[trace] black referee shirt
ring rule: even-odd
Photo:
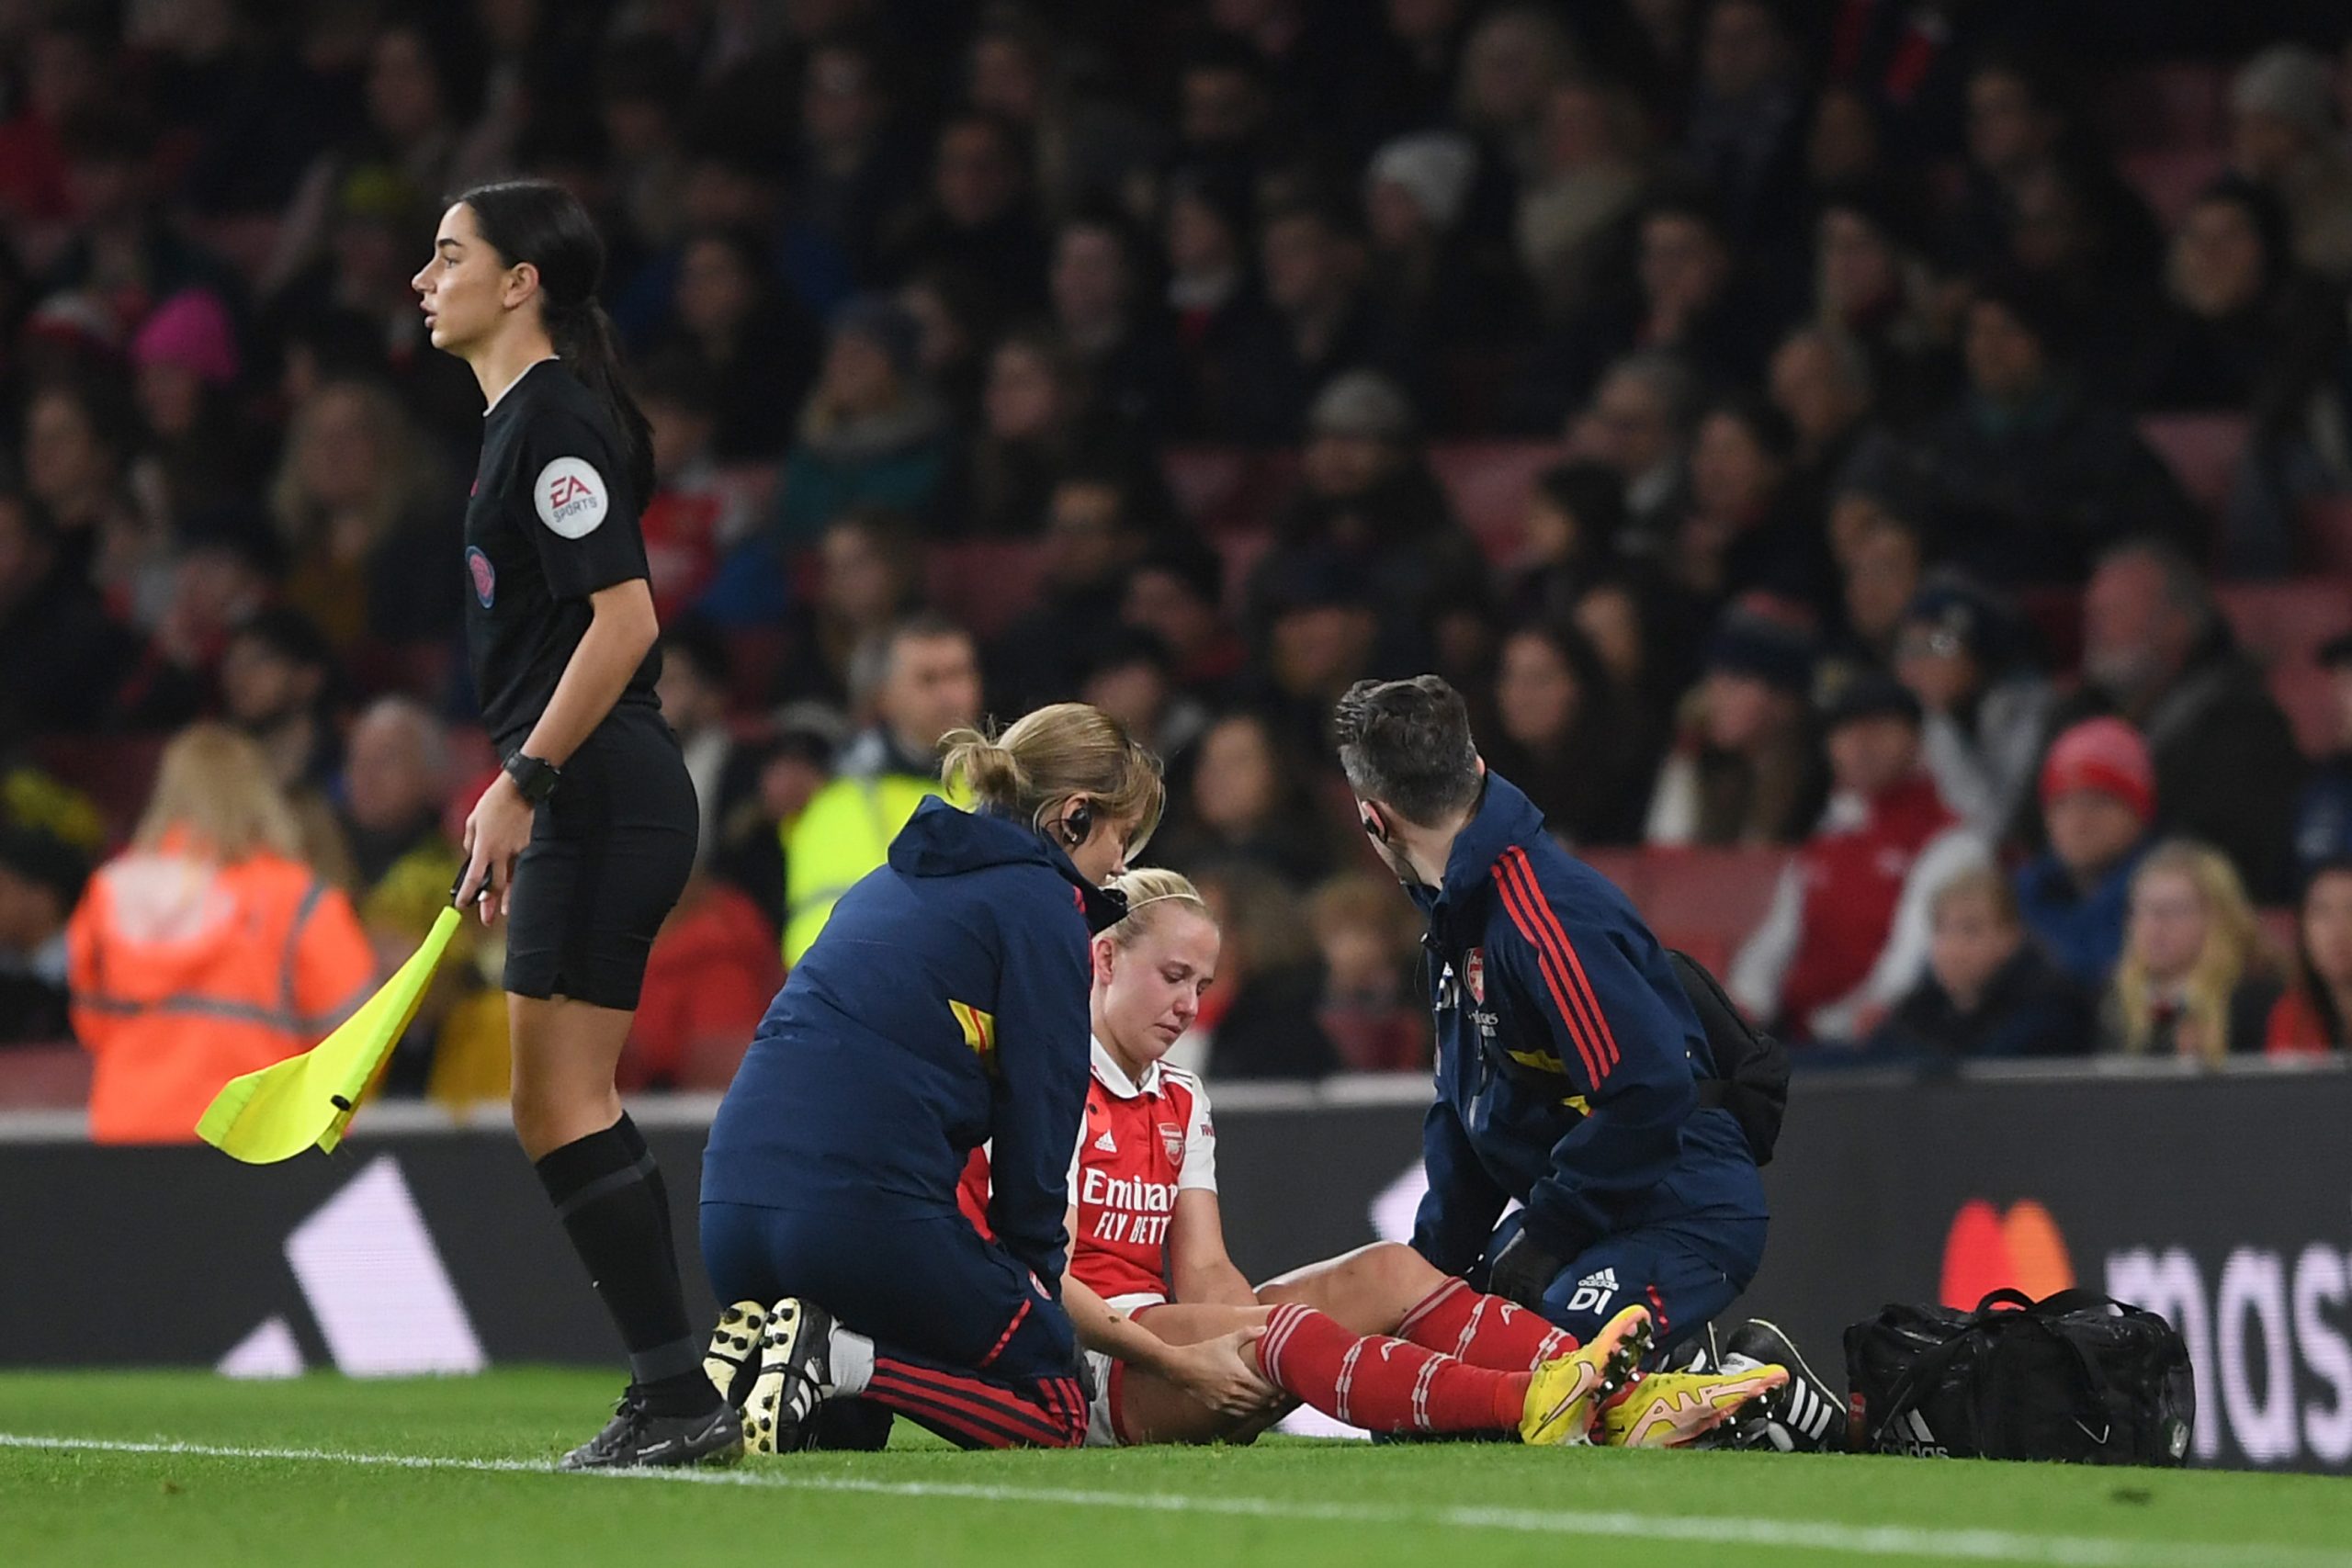
[[[621,490],[628,472],[619,442],[590,390],[561,363],[550,358],[527,368],[486,413],[480,463],[466,514],[467,625],[469,662],[484,724],[502,755],[519,745],[540,716],[592,618],[591,592],[649,574],[636,500]],[[662,658],[657,647],[637,669],[619,702],[653,706]]]

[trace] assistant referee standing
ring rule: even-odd
[[[545,181],[482,185],[456,199],[439,223],[433,259],[414,278],[433,344],[469,364],[488,400],[480,463],[465,521],[469,662],[484,720],[504,766],[468,818],[458,903],[508,918],[506,968],[515,1130],[628,1348],[632,1380],[609,1426],[562,1461],[567,1468],[681,1463],[737,1447],[741,1421],[700,1371],[701,1347],[689,1332],[663,1182],[645,1142],[619,1104],[614,1074],[631,1025],[651,940],[687,881],[697,839],[697,803],[677,741],[659,712],[657,627],[638,513],[652,484],[650,430],[621,382],[610,322],[594,299],[605,252],[587,213],[566,190]]]

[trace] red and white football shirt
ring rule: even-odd
[[[1205,1089],[1191,1073],[1156,1062],[1133,1081],[1100,1043],[1095,1042],[1086,1111],[1069,1172],[1069,1190],[1078,1213],[1070,1263],[1076,1279],[1121,1309],[1167,1299],[1166,1247],[1177,1196],[1183,1190],[1216,1190],[1216,1139]]]

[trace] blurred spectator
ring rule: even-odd
[[[1264,625],[1263,649],[1242,685],[1242,694],[1265,714],[1283,739],[1303,754],[1320,760],[1329,755],[1327,730],[1333,704],[1354,682],[1374,672],[1382,626],[1369,575],[1358,562],[1327,549],[1305,551],[1271,562],[1259,585]]]
[[[1931,897],[1947,878],[1973,864],[1989,863],[1989,845],[1968,831],[1939,794],[1921,760],[1919,705],[1893,678],[1874,672],[1854,676],[1832,694],[1822,715],[1833,790],[1820,823],[1785,868],[1770,912],[1733,961],[1725,987],[1746,1010],[1801,1040],[1860,1042],[1917,982],[1928,961]]]
[[[1697,665],[1694,650],[1666,646],[1686,636],[1679,618],[1671,617],[1647,585],[1634,575],[1623,571],[1600,579],[1575,600],[1567,618],[1585,636],[1599,657],[1611,694],[1613,706],[1632,734],[1627,743],[1645,758],[1645,773],[1653,778],[1673,730],[1676,704],[1686,683],[1682,671]]]
[[[1481,751],[1492,767],[1521,788],[1544,815],[1548,829],[1574,847],[1624,845],[1640,841],[1654,758],[1642,747],[1642,727],[1625,721],[1600,658],[1581,631],[1566,622],[1541,620],[1522,625],[1504,640],[1494,691],[1495,728]]]
[[[2094,1043],[2093,1011],[2086,991],[2057,968],[2026,932],[2010,883],[1996,868],[1986,863],[1959,872],[1933,893],[1927,972],[1869,1040],[1872,1056],[1938,1065],[1962,1060],[2088,1054]]]
[[[1263,308],[1256,298],[1249,266],[1250,242],[1248,194],[1206,169],[1179,169],[1170,179],[1161,217],[1164,258],[1168,272],[1166,304],[1173,317],[1178,344],[1189,366],[1221,355],[1233,334],[1247,328],[1252,311]],[[1189,388],[1194,403],[1183,412],[1187,425],[1200,425],[1211,417],[1199,404],[1198,388]]]
[[[919,517],[929,515],[942,478],[948,435],[943,408],[921,377],[919,324],[901,307],[882,296],[854,299],[836,313],[819,379],[801,412],[797,434],[780,479],[778,525],[786,547],[798,549],[812,542],[828,521],[853,504],[886,506]]]
[[[72,1037],[69,1009],[67,921],[82,896],[91,867],[82,851],[44,828],[10,824],[0,827],[0,1045],[64,1041]]]
[[[1401,388],[1374,371],[1351,371],[1336,378],[1317,393],[1310,410],[1307,443],[1301,456],[1301,488],[1277,521],[1275,546],[1260,570],[1260,591],[1301,558],[1331,554],[1366,578],[1388,652],[1396,662],[1423,663],[1429,658],[1424,636],[1433,604],[1446,590],[1484,574],[1474,542],[1454,525],[1447,495],[1431,472],[1417,437],[1411,406]]]
[[[2335,860],[2314,869],[2306,884],[2298,916],[2297,948],[2290,986],[2269,1012],[2264,1045],[2273,1057],[2320,1055],[2352,1048],[2352,861]]]
[[[924,600],[925,547],[909,519],[885,508],[862,506],[850,508],[827,524],[814,553],[818,570],[811,598],[795,608],[782,677],[783,695],[846,710],[850,705],[851,671],[857,650],[865,641],[917,610]]]
[[[698,874],[690,881],[651,944],[642,993],[619,1069],[627,1088],[718,1089],[729,1079],[783,979],[775,929],[748,894],[727,882]]]
[[[990,687],[1004,710],[1018,713],[1073,696],[1080,681],[1119,625],[1104,614],[1104,605],[1118,592],[1143,544],[1135,502],[1114,469],[1088,466],[1073,468],[1052,488],[1040,552],[1040,601],[1002,630],[989,649]]]
[[[232,507],[199,515],[184,527],[173,559],[167,602],[152,637],[125,677],[116,697],[116,719],[127,728],[141,730],[173,729],[194,717],[212,702],[218,668],[232,631],[267,605],[284,564],[282,547],[268,520],[256,513]]]
[[[0,710],[36,733],[82,732],[104,725],[137,651],[131,638],[109,618],[89,581],[65,561],[61,540],[36,502],[22,492],[0,489]]]
[[[1332,832],[1315,798],[1306,768],[1296,752],[1262,716],[1245,710],[1217,717],[1200,738],[1180,810],[1157,846],[1157,858],[1195,877],[1230,861],[1242,861],[1281,877],[1290,890],[1302,893],[1330,872],[1337,855]]]
[[[1340,1059],[1316,1017],[1319,983],[1311,929],[1296,892],[1262,865],[1227,860],[1193,873],[1193,880],[1223,936],[1217,985],[1204,997],[1192,1050],[1204,1060],[1204,1076],[1215,1081],[1247,1079],[1318,1079],[1337,1069]]]
[[[1170,674],[1179,690],[1196,699],[1211,703],[1225,694],[1243,665],[1247,649],[1222,611],[1223,561],[1215,550],[1191,532],[1172,532],[1149,547],[1129,573],[1119,611],[1123,623],[1147,630],[1165,647],[1172,662]]]
[[[948,264],[970,276],[1000,314],[1033,309],[1045,301],[1046,250],[1029,196],[1027,169],[1014,130],[996,116],[968,112],[948,119],[937,136],[927,198],[891,225],[881,246],[882,264],[890,276],[902,278],[933,265]]]
[[[241,371],[234,329],[225,307],[209,292],[189,289],[164,302],[144,320],[130,344],[137,400],[153,445],[131,471],[130,485],[143,493],[147,508],[169,524],[205,508],[228,503],[251,491],[262,470],[262,460],[231,407],[228,396]]]
[[[1075,356],[1059,338],[1043,328],[1010,333],[990,351],[980,405],[981,423],[969,442],[962,481],[963,533],[978,537],[1035,537],[1046,527],[1050,497],[1065,468],[1091,449],[1099,456],[1107,433],[1088,420],[1085,382]]]
[[[2352,632],[2333,637],[2317,651],[2317,661],[2329,672],[2336,713],[2335,748],[2315,766],[2300,797],[2294,815],[2293,850],[2298,883],[2305,883],[2321,866],[2352,856]],[[5,540],[5,526],[0,525],[0,542]]]
[[[1872,373],[1867,358],[1854,340],[1832,327],[1806,326],[1791,333],[1775,351],[1769,367],[1767,382],[1770,401],[1789,422],[1795,441],[1789,489],[1794,509],[1810,522],[1818,519],[1826,505],[1839,472],[1855,448],[1873,404]]]
[[[236,628],[229,639],[219,671],[221,718],[258,742],[298,826],[302,858],[338,887],[355,886],[353,863],[326,793],[340,767],[340,740],[333,716],[341,678],[334,656],[319,629],[298,611],[281,606],[263,609]]]
[[[1423,362],[1496,344],[1525,321],[1524,287],[1505,252],[1464,228],[1465,210],[1478,169],[1477,146],[1460,132],[1431,130],[1399,137],[1378,149],[1365,173],[1365,208],[1370,245],[1369,291],[1379,314]]]
[[[2060,708],[2059,724],[2098,713],[2119,714],[2144,733],[2154,758],[2162,820],[2167,830],[2198,838],[2228,854],[2258,897],[2282,897],[2289,887],[2294,804],[2304,768],[2290,728],[2255,663],[2238,647],[2202,576],[2184,556],[2162,545],[2138,543],[2120,547],[2101,557],[2084,600],[2083,691]]]
[[[1897,639],[1906,610],[1921,584],[1928,550],[1917,525],[1902,518],[1874,517],[1856,533],[1837,561],[1842,581],[1838,604],[1842,624],[1831,655],[1863,669],[1892,670],[1897,649]]]
[[[1815,228],[1814,312],[1818,325],[1850,340],[1864,355],[1883,405],[1907,423],[1939,404],[1951,389],[1957,369],[1946,346],[1950,333],[1939,332],[1937,283],[1921,252],[1922,242],[1905,211],[1878,188],[1864,186],[1836,189],[1826,195]]]
[[[738,759],[753,784],[749,792],[735,800],[718,824],[718,840],[708,869],[751,898],[770,928],[780,932],[785,926],[786,889],[786,849],[792,831],[809,803],[828,781],[833,755],[846,736],[846,726],[836,712],[812,702],[787,703],[741,743]]]
[[[1295,204],[1278,209],[1265,217],[1259,243],[1266,306],[1235,326],[1200,368],[1204,407],[1216,422],[1211,434],[1263,445],[1297,440],[1311,401],[1340,372],[1356,368],[1378,369],[1410,386],[1409,365],[1395,324],[1382,321],[1364,288],[1366,259],[1363,239],[1350,220],[1317,206]]]
[[[1742,295],[1731,246],[1718,216],[1702,198],[1669,195],[1651,201],[1635,224],[1634,288],[1631,298],[1600,303],[1588,310],[1547,348],[1533,371],[1532,399],[1538,410],[1554,417],[1596,389],[1605,368],[1627,355],[1651,351],[1671,356],[1704,381],[1739,386],[1755,385],[1780,322],[1769,309]]]
[[[1477,138],[1514,182],[1531,178],[1545,165],[1545,110],[1552,89],[1565,80],[1577,61],[1577,44],[1558,14],[1543,6],[1518,2],[1495,9],[1474,23],[1462,49],[1456,89],[1455,118]]]
[[[387,696],[368,705],[352,725],[345,752],[342,804],[337,816],[364,904],[371,891],[392,881],[413,879],[440,889],[443,904],[458,868],[457,852],[440,829],[454,782],[448,739],[442,724],[423,704],[405,696]]]
[[[1678,528],[1665,564],[1676,581],[1702,605],[1715,606],[1751,590],[1762,589],[1811,604],[1820,604],[1828,595],[1829,566],[1819,528],[1792,506],[1791,466],[1795,455],[1795,434],[1786,416],[1770,403],[1744,397],[1722,400],[1700,421],[1690,457],[1690,506]]]
[[[1815,652],[1809,636],[1782,618],[1736,607],[1707,642],[1702,680],[1682,705],[1680,735],[1660,770],[1644,829],[1647,843],[1665,846],[1793,845],[1807,834],[1822,808],[1826,784],[1806,701]]]
[[[2267,1020],[2280,994],[2243,884],[2224,854],[2193,840],[2172,840],[2152,850],[2132,876],[2126,947],[2101,1010],[2101,1043],[2106,1050],[2218,1062],[2227,1054],[2262,1051]]]
[[[2113,262],[2111,288],[2132,293],[2151,275],[2160,239],[2145,206],[2115,172],[2066,102],[2064,65],[2031,52],[1996,50],[1978,59],[1966,81],[1967,186],[1948,227],[1953,249],[1965,265],[1995,265],[1996,251],[2030,268],[2034,247],[2066,243],[2071,231],[2095,233]],[[2063,193],[2064,211],[2052,210],[2047,204],[2052,193]]]
[[[2289,374],[2312,340],[2325,338],[2335,297],[2296,266],[2283,212],[2268,191],[2232,175],[2206,189],[2184,215],[2170,244],[2165,303],[2147,332],[2134,381],[2134,403],[2140,409],[2250,412],[2272,425],[2288,415]]]
[[[2158,805],[2156,774],[2141,733],[2119,718],[2086,719],[2061,730],[2042,761],[2038,793],[2050,847],[2018,872],[2018,898],[2028,928],[2063,970],[2086,987],[2104,987],[2120,952],[2128,912],[2130,882],[2149,848]]]
[[[242,280],[167,219],[162,199],[165,188],[152,118],[135,95],[111,95],[66,119],[61,130],[74,211],[71,236],[44,270],[46,284],[58,293],[94,303],[110,325],[110,341],[126,339],[157,303],[191,288],[203,288],[223,299],[242,299]]]
[[[1168,321],[1148,295],[1138,241],[1125,221],[1106,211],[1075,217],[1063,224],[1055,238],[1048,287],[1054,323],[1083,373],[1091,412],[1121,428],[1157,433],[1187,400],[1182,369]]]
[[[710,625],[689,618],[664,626],[661,637],[662,665],[657,693],[663,717],[679,739],[699,807],[696,866],[707,865],[717,843],[720,824],[738,799],[754,786],[742,766],[728,713],[733,670],[726,640]]]
[[[1078,689],[1077,698],[1109,714],[1125,725],[1131,736],[1159,757],[1171,773],[1189,766],[1191,749],[1209,726],[1211,716],[1206,705],[1176,686],[1172,659],[1164,643],[1151,632],[1123,622],[1100,643]]]
[[[1571,319],[1591,301],[1613,232],[1637,202],[1645,185],[1647,133],[1638,104],[1619,86],[1580,76],[1554,86],[1544,101],[1542,166],[1521,187],[1515,228],[1519,261],[1532,284],[1547,321],[1556,323]]]
[[[462,579],[449,565],[460,554],[462,518],[396,398],[379,383],[331,380],[295,412],[268,501],[291,563],[285,596],[320,626],[335,649],[347,654],[364,642],[407,645],[448,637],[458,626]]]
[[[63,10],[43,14],[19,36],[23,91],[0,130],[0,210],[13,225],[50,241],[62,236],[64,222],[74,215],[74,197],[68,182],[62,130],[67,121],[101,101],[105,94],[113,36],[96,16]]]
[[[2279,44],[2259,53],[2240,69],[2231,86],[2232,152],[2237,173],[2271,192],[2288,214],[2296,261],[2313,271],[2339,280],[2352,275],[2352,155],[2344,145],[2331,95],[2329,63],[2315,51],[2297,44]]]
[[[1616,471],[1623,480],[1628,527],[1623,547],[1633,555],[1659,557],[1667,555],[1667,532],[1687,497],[1686,451],[1698,413],[1700,389],[1696,378],[1671,355],[1642,353],[1612,365],[1602,377],[1589,406],[1572,420],[1567,434],[1572,456],[1597,460]]]
[[[811,51],[800,87],[797,141],[791,170],[795,206],[801,218],[861,268],[872,264],[892,200],[920,177],[920,158],[910,156],[892,123],[890,102],[873,48],[852,35],[828,39]]]
[[[707,368],[689,355],[672,354],[654,357],[635,377],[637,396],[651,432],[654,489],[639,517],[657,615],[664,623],[693,609],[723,626],[769,624],[784,611],[787,592],[773,538],[751,533],[754,519],[739,486],[729,483],[717,464],[712,443],[717,419],[717,385]]]
[[[2053,686],[2021,655],[2019,627],[1977,584],[1955,572],[1933,576],[1904,608],[1894,648],[1893,671],[1922,705],[1924,757],[1944,799],[1987,842],[2007,839],[2024,805],[2056,695]]]
[[[1698,76],[1688,116],[1687,153],[1692,166],[1722,202],[1730,232],[1742,246],[1769,257],[1773,248],[1785,243],[1802,214],[1807,110],[1802,65],[1777,7],[1766,0],[1717,0],[1705,10],[1697,58]]]
[[[720,462],[772,461],[791,435],[788,420],[808,389],[816,359],[815,332],[795,305],[779,296],[763,240],[741,229],[716,229],[689,233],[680,253],[668,328],[658,343],[692,357],[712,378],[714,400],[710,451]]]
[[[137,413],[119,387],[104,379],[80,379],[36,388],[24,405],[21,431],[25,489],[40,503],[55,529],[64,570],[96,582],[116,617],[153,626],[164,609],[169,572],[166,542],[155,522],[137,508],[126,484],[137,438]]]
[[[897,292],[898,302],[917,321],[920,331],[918,360],[922,373],[947,403],[954,420],[960,427],[970,427],[980,406],[986,370],[985,340],[990,325],[977,289],[960,274],[947,267],[934,267],[910,277]]]
[[[68,927],[74,1032],[96,1059],[89,1105],[92,1137],[107,1143],[193,1141],[197,1119],[226,1081],[310,1048],[365,998],[376,978],[370,946],[347,898],[300,859],[299,830],[258,745],[227,728],[204,724],[177,736],[164,753],[155,788],[129,849],[98,869]]]
[[[1345,1070],[1352,1072],[1426,1072],[1431,1055],[1430,1021],[1412,990],[1420,955],[1420,926],[1384,877],[1357,874],[1337,877],[1317,889],[1310,899],[1309,917],[1322,960],[1322,992],[1316,1017]]]
[[[598,72],[597,112],[611,155],[614,195],[628,228],[639,241],[659,251],[678,241],[683,224],[682,194],[686,170],[683,127],[694,86],[690,67],[672,41],[648,30],[616,36],[605,46]]]
[[[1214,33],[1195,42],[1177,66],[1176,130],[1180,155],[1184,162],[1216,171],[1221,177],[1245,186],[1255,184],[1261,160],[1269,155],[1269,131],[1274,110],[1268,62],[1259,50],[1244,39]]]
[[[2008,280],[1985,285],[1968,310],[1964,343],[1968,386],[1959,401],[1921,432],[1927,467],[1927,522],[1953,543],[1961,559],[1999,582],[2076,581],[2103,549],[2137,534],[2187,539],[2193,531],[2187,506],[2168,472],[2142,441],[2126,414],[2079,379],[2064,355],[2066,326],[2059,303],[2036,284]]]
[[[849,682],[855,711],[866,726],[837,759],[836,776],[812,798],[786,838],[787,892],[783,955],[788,966],[813,942],[839,898],[855,881],[884,863],[890,841],[925,797],[942,794],[937,758],[940,740],[949,730],[978,722],[982,703],[978,657],[968,632],[938,617],[918,615],[865,638],[854,658]]]
[[[1623,483],[1613,468],[1588,459],[1556,465],[1539,475],[1530,492],[1521,531],[1521,554],[1513,565],[1505,598],[1507,610],[1516,621],[1544,615],[1565,620],[1587,588],[1618,567],[1617,539],[1624,525]]]

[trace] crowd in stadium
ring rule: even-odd
[[[8,6],[0,29],[0,1039],[106,1047],[117,911],[83,898],[105,856],[175,841],[308,869],[334,891],[285,946],[300,978],[382,972],[415,947],[459,867],[452,835],[492,766],[461,670],[461,518],[482,406],[469,369],[429,347],[412,287],[447,194],[502,171],[558,178],[597,214],[612,255],[604,288],[654,432],[658,484],[642,514],[666,660],[661,693],[702,800],[701,870],[656,947],[628,1067],[635,1082],[719,1088],[791,958],[922,792],[948,728],[1075,696],[1121,715],[1168,761],[1171,810],[1146,858],[1192,874],[1224,920],[1227,964],[1191,1051],[1214,1080],[1427,1066],[1415,919],[1357,840],[1328,735],[1331,701],[1359,677],[1439,671],[1469,697],[1486,759],[1650,909],[1809,1062],[2327,1051],[2352,1043],[2352,52],[2324,27],[2102,62],[2030,5],[1951,0],[1406,0],[990,5],[852,0],[130,4]],[[394,1067],[394,1089],[460,1100],[504,1091],[494,931],[440,985]]]

